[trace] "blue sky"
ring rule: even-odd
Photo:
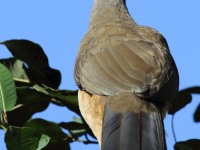
[[[0,0],[0,41],[12,39],[27,39],[36,42],[42,46],[49,59],[51,67],[59,69],[62,74],[62,83],[59,89],[77,89],[73,77],[73,67],[80,40],[87,31],[88,23],[93,0],[62,0],[56,1],[42,0],[18,0],[14,1],[8,0]],[[127,3],[130,13],[138,24],[152,27],[158,30],[166,37],[172,54],[176,62],[180,76],[180,89],[181,89],[191,86],[200,85],[200,60],[199,62],[200,56],[200,21],[199,17],[200,13],[200,1],[198,0],[183,1],[179,0],[169,0],[165,1],[155,0],[127,0]],[[200,96],[195,95],[192,104],[187,106],[185,109],[177,113],[175,117],[175,127],[177,139],[179,141],[191,138],[199,138],[200,125],[193,123],[192,114],[199,103]],[[58,108],[52,105],[47,111],[35,115],[34,117],[42,117],[52,121],[60,122],[61,121],[70,121],[75,114],[69,112],[64,108]],[[173,148],[174,141],[171,130],[171,116],[167,116],[165,120],[166,133],[168,149],[172,150]],[[77,142],[71,145],[71,150],[76,150],[80,149],[85,150],[98,150],[98,145],[85,145]],[[4,132],[0,131],[0,150],[6,150],[4,142]],[[0,58],[5,57],[10,55],[4,47],[0,45]]]

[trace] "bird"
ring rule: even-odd
[[[74,78],[78,88],[78,100],[80,112],[97,139],[101,150],[167,150],[163,120],[167,111],[169,103],[175,99],[177,95],[179,86],[179,74],[174,60],[171,54],[165,37],[158,31],[150,27],[138,25],[129,12],[126,4],[126,0],[94,0],[94,2],[90,16],[89,27],[87,32],[81,41],[75,62],[74,71]]]

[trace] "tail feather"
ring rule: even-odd
[[[136,96],[132,94],[124,93],[122,94],[118,95],[109,97],[105,107],[103,126],[102,137],[102,143],[101,150],[165,150],[166,148],[164,131],[163,127],[162,118],[160,113],[156,107],[148,102],[141,100]]]

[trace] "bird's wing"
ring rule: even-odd
[[[153,29],[146,27],[137,26],[135,27],[113,26],[106,25],[100,28],[97,27],[88,32],[81,44],[75,67],[75,78],[77,85],[90,93],[102,95],[114,95],[121,92],[126,92],[135,93],[143,97],[149,97],[153,95],[160,90],[162,86],[166,84],[176,72],[175,65],[169,51],[166,40],[164,38],[160,33]]]

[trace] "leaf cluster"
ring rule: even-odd
[[[9,40],[0,43],[5,46],[11,53],[13,57],[9,58],[0,58],[0,90],[4,95],[0,95],[0,118],[0,128],[5,130],[5,141],[7,149],[12,150],[38,150],[42,149],[47,150],[55,149],[64,150],[70,150],[70,143],[76,141],[88,144],[93,143],[97,143],[95,139],[93,141],[89,140],[88,135],[92,136],[94,139],[94,136],[90,129],[81,116],[78,106],[77,91],[65,90],[58,90],[61,80],[61,74],[59,70],[51,68],[49,65],[48,59],[41,46],[33,42],[26,40]],[[74,118],[72,122],[65,122],[65,121],[58,123],[53,122],[40,118],[32,119],[32,116],[36,113],[44,111],[47,109],[50,103],[61,107],[65,107],[74,112],[78,117]]]

